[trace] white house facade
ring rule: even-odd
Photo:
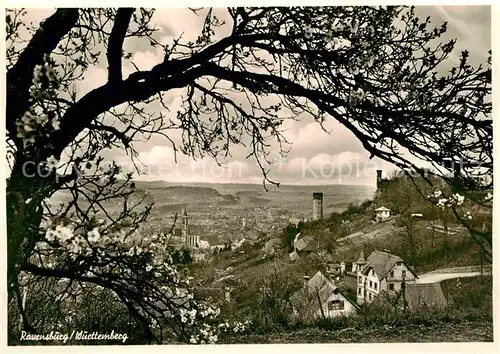
[[[376,220],[379,221],[383,221],[390,218],[391,216],[391,210],[385,207],[382,207],[375,209],[376,215]]]
[[[323,314],[326,318],[334,318],[340,316],[347,316],[353,314],[357,309],[356,305],[348,299],[339,291],[334,290],[332,294],[322,303],[323,313],[322,313],[320,308],[316,312],[316,318],[322,318]]]
[[[290,298],[293,308],[294,315],[304,321],[313,321],[319,318],[331,318],[350,315],[356,311],[358,307],[354,302],[350,300],[329,280],[320,272],[317,272],[310,280],[306,279],[303,288],[293,294]]]
[[[367,262],[363,269],[357,272],[357,303],[359,304],[372,302],[375,298],[382,290],[387,291],[400,291],[403,281],[413,281],[418,277],[401,258],[386,252],[376,250],[368,257]]]

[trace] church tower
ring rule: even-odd
[[[181,217],[182,215],[182,236],[185,244],[187,245],[189,240],[189,228],[187,211],[185,207],[182,210]]]

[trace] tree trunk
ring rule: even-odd
[[[27,173],[19,173],[21,169],[13,169],[11,177],[7,180],[6,196],[7,218],[7,275],[9,295],[13,289],[12,284],[16,284],[18,275],[20,271],[26,262],[36,242],[36,239],[43,212],[41,202],[44,197],[42,191],[48,186],[47,181],[37,177],[27,177]],[[26,203],[28,199],[33,199],[30,203]]]
[[[445,214],[443,219],[444,233],[443,237],[444,255],[444,267],[448,266],[447,265],[447,251],[448,233],[448,222],[447,217],[448,219],[447,211],[446,209]]]

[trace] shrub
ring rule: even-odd
[[[70,333],[83,330],[89,333],[97,332],[103,335],[112,331],[118,334],[127,334],[126,344],[148,344],[148,336],[142,324],[137,322],[130,314],[127,309],[110,290],[90,285],[88,291],[80,295],[58,297],[54,297],[61,284],[53,279],[48,279],[34,287],[29,289],[26,298],[26,310],[28,322],[35,327],[40,334],[48,334],[52,331],[63,333]],[[15,298],[9,305],[9,326],[8,330],[9,345],[30,345],[37,344],[44,345],[55,344],[59,346],[59,342],[53,343],[42,341],[38,343],[20,341],[21,334],[19,327],[20,319],[19,306]],[[120,341],[113,341],[109,340],[85,342],[73,339],[65,344],[81,345],[90,344],[94,345],[103,344],[124,344]]]

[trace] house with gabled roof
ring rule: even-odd
[[[360,308],[352,301],[337,287],[327,278],[319,270],[310,280],[306,275],[304,278],[304,283],[303,287],[291,296],[290,300],[295,318],[305,322],[310,322],[320,318],[333,318],[339,316],[347,316],[357,311]]]
[[[318,244],[313,237],[309,236],[304,236],[302,237],[297,239],[294,243],[294,251],[296,251],[299,255],[314,252],[318,250]]]
[[[290,259],[292,262],[297,260],[301,257],[312,253],[318,251],[319,247],[318,248],[318,243],[314,239],[314,238],[310,236],[306,236],[300,237],[300,232],[295,238],[293,245],[295,250],[289,254]]]
[[[367,261],[363,268],[357,272],[358,281],[357,286],[357,303],[360,304],[367,302],[372,302],[379,293],[384,290],[399,292],[403,282],[412,281],[419,277],[416,274],[405,262],[402,258],[387,251],[382,251],[374,250],[366,260]]]
[[[376,220],[380,222],[388,219],[391,217],[391,210],[383,206],[376,209],[375,208],[376,216]]]

